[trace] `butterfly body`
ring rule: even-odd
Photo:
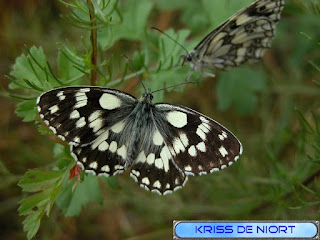
[[[79,166],[87,172],[108,177],[130,169],[130,176],[143,188],[161,194],[167,194],[181,188],[188,179],[188,175],[200,175],[214,172],[229,166],[237,160],[242,152],[242,145],[235,136],[223,126],[211,119],[191,109],[177,105],[162,103],[152,104],[152,92],[146,91],[139,100],[128,94],[114,89],[82,86],[54,89],[40,96],[37,101],[40,117],[57,136],[69,143],[71,153]]]
[[[266,49],[270,48],[272,39],[275,33],[275,27],[280,18],[280,15],[284,7],[284,0],[258,0],[247,7],[241,10],[219,26],[210,33],[190,52],[184,56],[183,64],[186,63],[190,65],[193,71],[203,71],[204,68],[213,69],[218,69],[227,70],[245,63],[255,62],[262,57]],[[213,76],[215,74],[208,74]],[[189,73],[188,78],[191,74]]]

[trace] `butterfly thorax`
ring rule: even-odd
[[[152,135],[155,129],[155,125],[153,119],[153,112],[156,110],[152,102],[153,97],[149,90],[143,94],[136,105],[132,111],[125,120],[126,124],[124,131],[128,134],[123,134],[123,138],[122,140],[128,147],[128,155],[126,163],[125,162],[126,168],[130,166],[141,150],[151,151],[151,147],[150,142],[152,139]]]
[[[198,55],[199,55],[199,52],[195,50],[193,50],[186,55],[184,57],[182,65],[184,65],[186,63],[190,65],[193,71],[199,71],[201,70],[201,66]]]

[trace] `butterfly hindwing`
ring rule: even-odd
[[[281,13],[284,7],[284,0],[257,0],[249,6],[243,9],[234,15],[206,36],[185,58],[185,62],[189,63],[195,71],[202,70],[202,68],[217,68],[226,70],[230,68],[238,66],[244,63],[254,62],[262,57],[266,49],[270,48],[272,39],[275,33],[275,24],[279,21]]]

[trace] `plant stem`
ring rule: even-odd
[[[90,81],[91,85],[95,86],[97,75],[97,30],[96,26],[97,26],[95,17],[94,12],[94,7],[91,1],[92,0],[87,0],[87,3],[89,7],[90,18],[91,24],[91,35],[90,37],[92,50],[91,55],[91,65],[92,65]]]

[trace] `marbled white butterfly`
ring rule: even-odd
[[[279,21],[281,13],[284,7],[284,0],[258,0],[247,7],[241,10],[223,23],[206,36],[192,51],[185,55],[183,63],[187,63],[192,67],[192,71],[188,74],[187,79],[189,78],[193,71],[202,71],[203,68],[228,70],[229,69],[240,65],[244,63],[253,62],[261,58],[267,48],[271,47],[271,41],[275,33],[275,24]],[[208,75],[214,77],[215,75],[211,73],[205,73]]]
[[[108,177],[120,173],[130,168],[130,175],[139,185],[147,190],[165,195],[181,188],[188,181],[188,175],[200,175],[214,172],[229,166],[237,160],[242,152],[242,146],[238,139],[227,129],[213,120],[189,108],[170,104],[162,103],[152,104],[153,94],[147,90],[139,100],[124,92],[108,88],[81,86],[83,87],[70,87],[54,89],[43,94],[37,99],[38,111],[42,120],[58,137],[69,143],[72,155],[80,167],[87,172]]]

